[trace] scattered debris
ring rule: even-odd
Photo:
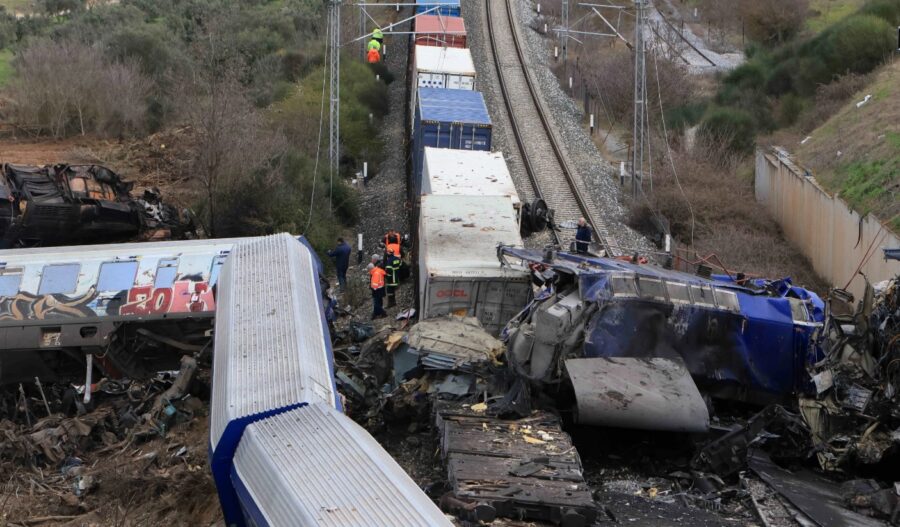
[[[178,210],[162,202],[158,189],[147,190],[141,198],[133,198],[130,193],[134,184],[125,181],[116,173],[100,165],[73,165],[31,166],[3,164],[0,179],[0,198],[12,205],[0,213],[0,235],[6,247],[45,245],[72,245],[140,238],[146,240],[181,238],[197,234],[197,228],[190,212]]]

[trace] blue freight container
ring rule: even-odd
[[[419,87],[418,92],[418,100],[415,113],[413,140],[413,197],[420,194],[424,159],[424,147],[429,147],[484,151],[490,151],[492,146],[492,124],[482,94],[477,91]]]
[[[427,12],[431,15],[453,16],[458,17],[461,15],[460,10],[460,0],[416,0],[416,14]],[[435,9],[431,11],[428,11],[429,9]]]

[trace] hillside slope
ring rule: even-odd
[[[900,60],[883,66],[869,86],[860,92],[837,113],[812,133],[810,138],[796,152],[797,160],[811,171],[822,185],[831,192],[837,193],[857,211],[863,214],[873,212],[882,221],[888,221],[893,231],[900,234]],[[872,98],[861,106],[856,105],[870,94]]]

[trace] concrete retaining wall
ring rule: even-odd
[[[765,206],[780,224],[787,238],[811,260],[815,270],[835,287],[843,288],[850,282],[848,289],[857,298],[861,298],[864,286],[863,278],[855,273],[861,262],[865,261],[860,270],[873,283],[892,278],[900,273],[900,262],[885,260],[882,248],[900,248],[900,239],[880,223],[879,219],[870,214],[862,218],[841,199],[826,192],[808,172],[794,164],[783,150],[777,148],[769,151],[758,150],[756,155],[755,188],[756,199]]]

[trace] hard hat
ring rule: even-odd
[[[383,34],[381,30],[382,29],[377,28],[372,32],[372,37],[376,39],[383,39]]]

